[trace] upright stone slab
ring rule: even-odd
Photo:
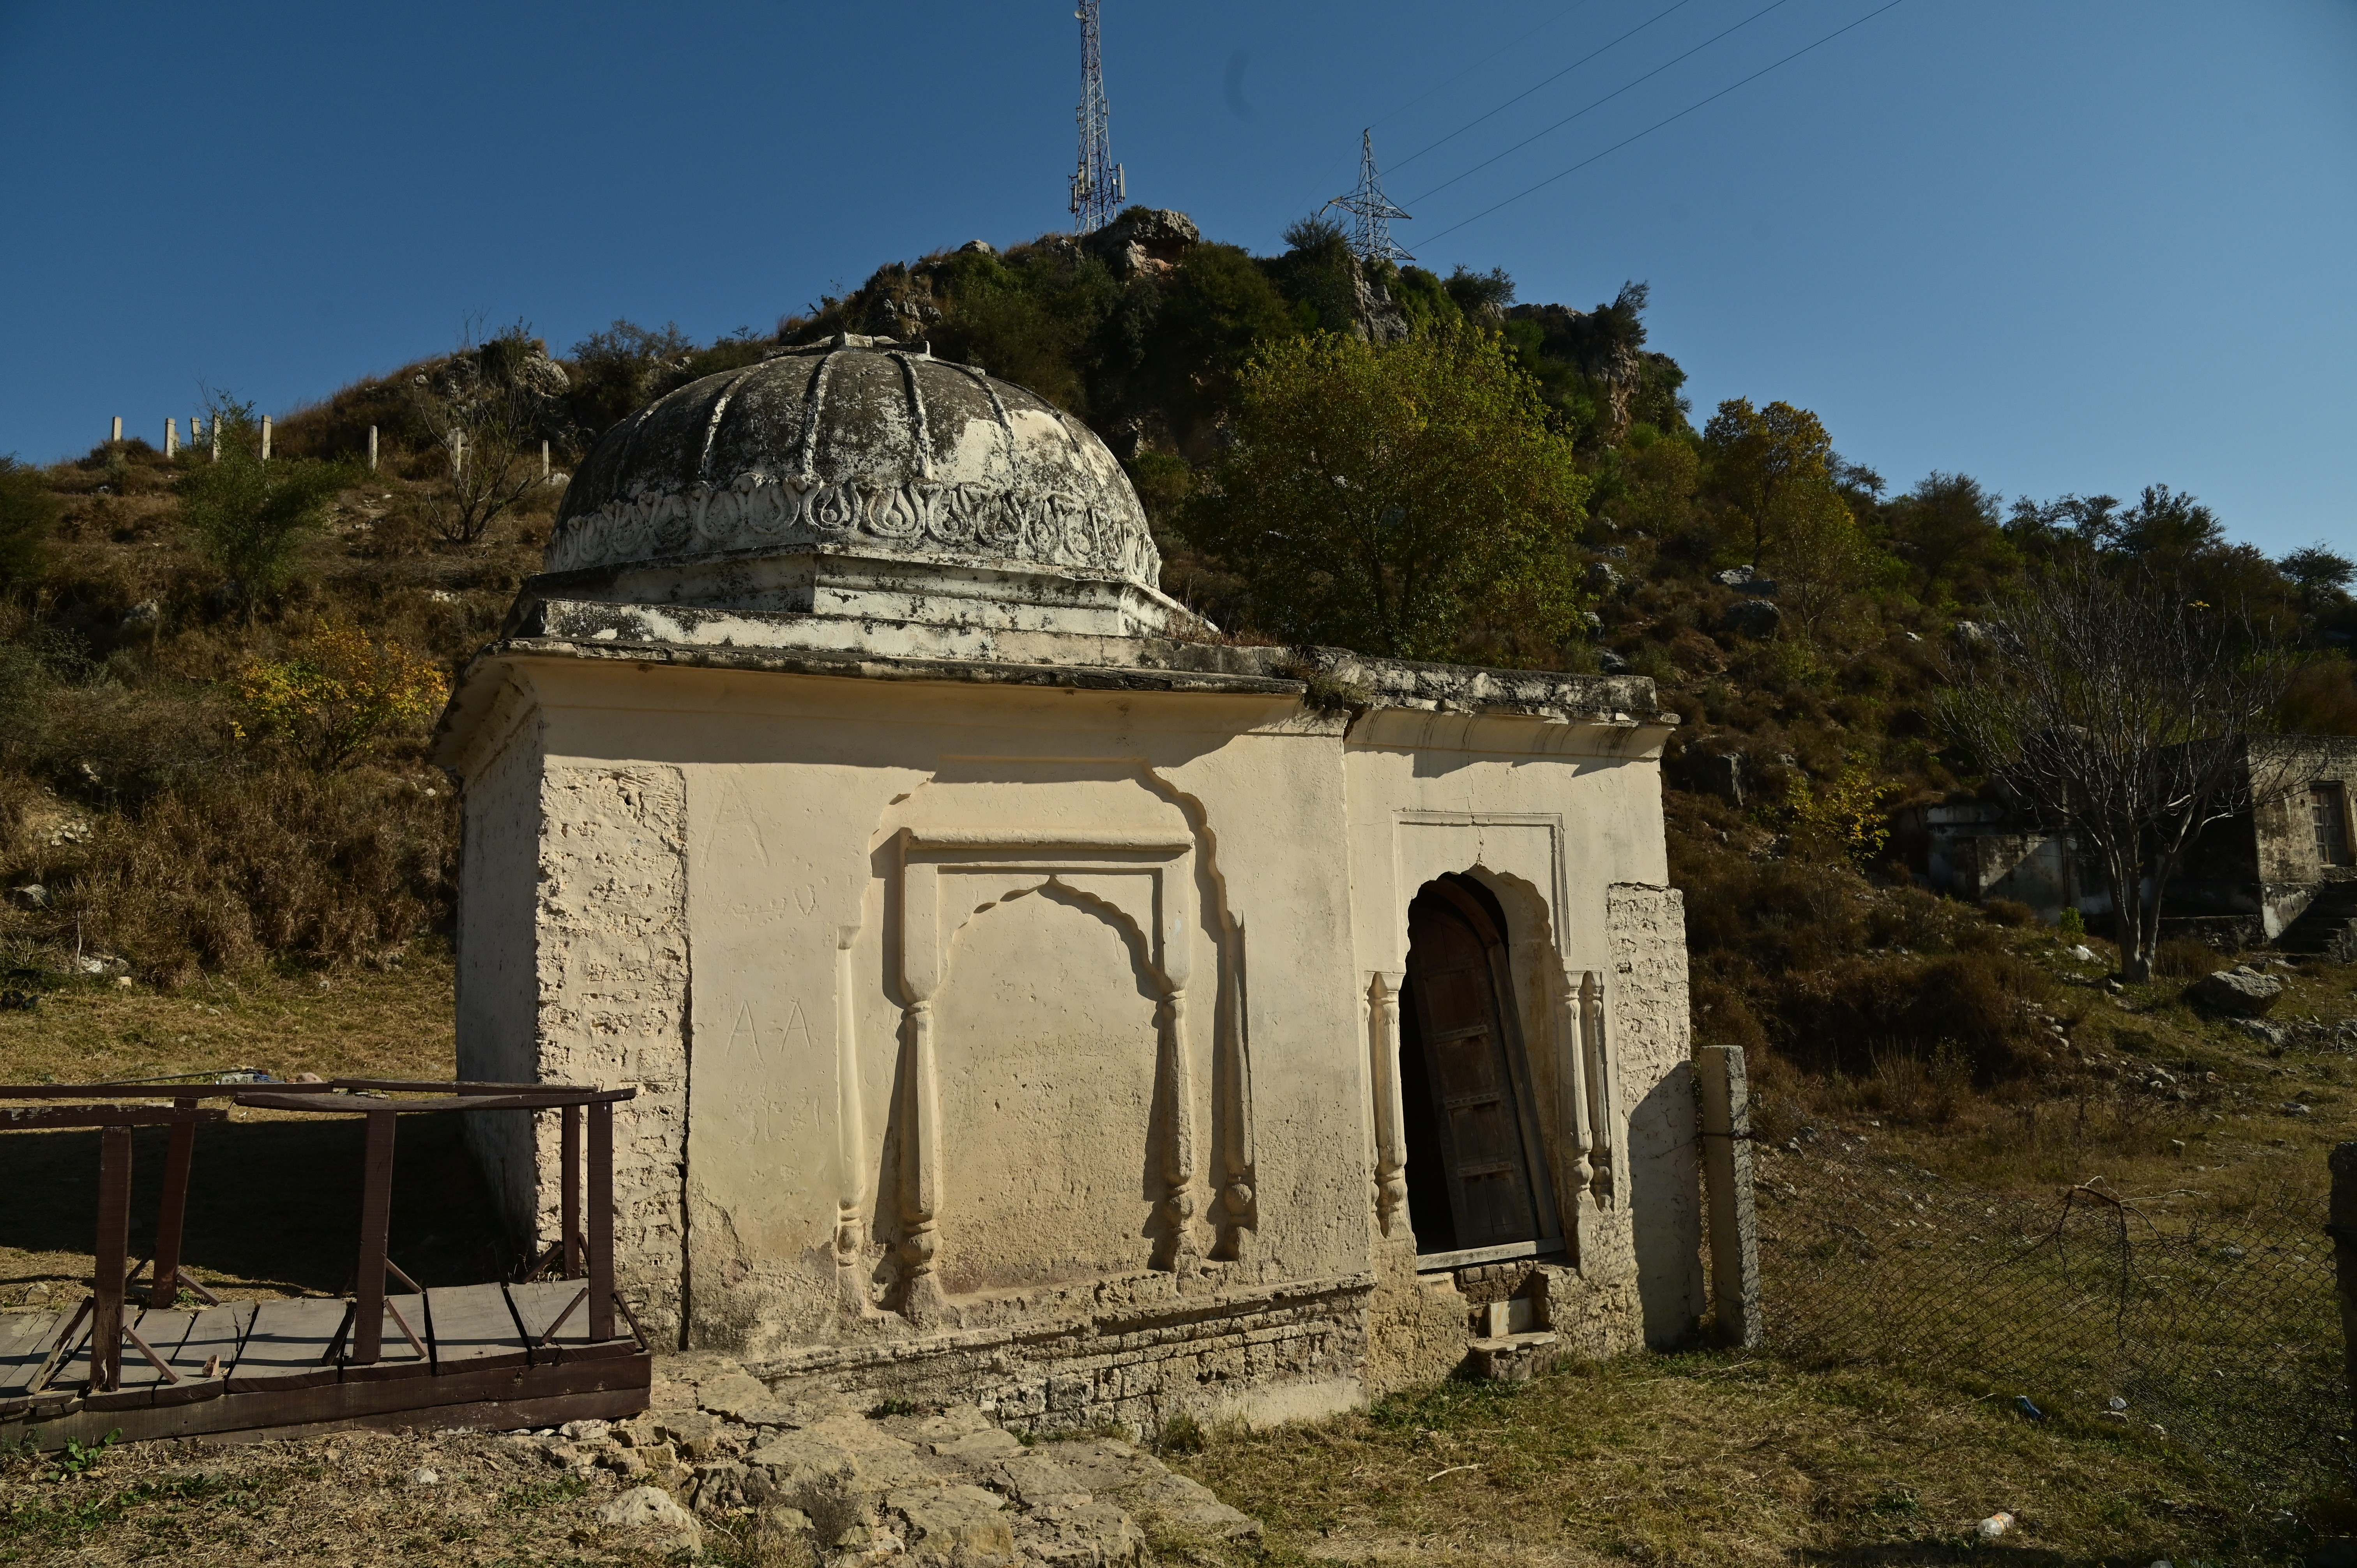
[[[1752,1175],[1747,1074],[1740,1047],[1717,1046],[1699,1048],[1695,1057],[1701,1104],[1703,1162],[1707,1189],[1712,1283],[1718,1337],[1724,1345],[1749,1348],[1761,1343],[1758,1236]]]
[[[2337,1290],[2344,1337],[2344,1369],[2357,1374],[2357,1141],[2338,1144],[2329,1158],[2331,1179],[2328,1229],[2334,1243]],[[2357,1395],[2357,1375],[2351,1378],[2352,1393]]]

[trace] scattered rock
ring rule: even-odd
[[[1581,622],[1592,637],[1601,632],[1604,626],[1602,617],[1594,610],[1581,612]]]
[[[2066,950],[2069,956],[2075,961],[2083,963],[2095,961],[2098,956],[2093,950],[2083,944],[2077,944]]]
[[[562,1436],[574,1442],[600,1442],[608,1439],[610,1432],[610,1423],[602,1420],[590,1419],[565,1423],[558,1430]]]
[[[1625,583],[1624,575],[1609,562],[1599,560],[1590,563],[1587,575],[1587,586],[1593,591],[1602,594],[1616,593]]]
[[[1711,580],[1722,586],[1743,591],[1759,597],[1774,597],[1780,589],[1778,582],[1760,575],[1752,565],[1741,565],[1712,574]]]
[[[157,600],[148,599],[135,604],[123,618],[121,629],[127,631],[154,627],[161,620],[161,607]]]
[[[2237,1018],[2233,1021],[2235,1026],[2271,1049],[2281,1049],[2289,1042],[2289,1031],[2282,1026],[2255,1018]]]
[[[1737,635],[1764,639],[1772,635],[1781,624],[1781,611],[1778,606],[1765,598],[1753,597],[1742,600],[1730,607],[1722,618],[1722,626],[1728,631]]]
[[[1626,675],[1631,672],[1631,666],[1627,659],[1616,651],[1606,650],[1598,652],[1598,663],[1600,671],[1607,675]]]
[[[10,897],[25,908],[38,909],[49,908],[51,897],[46,886],[38,883],[29,883],[11,889]]]
[[[995,246],[985,241],[975,238],[967,242],[959,247],[960,253],[974,253],[987,256],[995,256],[998,253]]]
[[[1131,207],[1120,213],[1112,222],[1086,236],[1082,242],[1084,249],[1104,260],[1118,277],[1165,274],[1200,239],[1199,228],[1184,214],[1174,210]]]
[[[888,1508],[907,1522],[902,1538],[920,1563],[963,1564],[974,1558],[1006,1558],[1014,1553],[1013,1529],[1001,1498],[983,1487],[969,1484],[898,1490],[889,1496]]]
[[[2285,990],[2284,981],[2245,965],[2212,972],[2189,988],[2188,996],[2196,1004],[2213,1012],[2254,1017],[2263,1015],[2274,1005]]]
[[[638,1528],[654,1531],[694,1552],[700,1552],[703,1540],[701,1524],[670,1495],[652,1486],[640,1486],[622,1493],[599,1509],[599,1523],[610,1528]]]
[[[416,1487],[428,1487],[439,1485],[441,1478],[438,1472],[429,1467],[420,1467],[408,1473],[405,1479],[407,1485]]]

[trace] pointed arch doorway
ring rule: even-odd
[[[1488,889],[1471,877],[1452,874],[1426,884],[1409,908],[1410,941],[1400,1024],[1400,1076],[1410,1219],[1422,1268],[1458,1266],[1488,1259],[1545,1254],[1562,1247],[1516,1004],[1503,910]]]

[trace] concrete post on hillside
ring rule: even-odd
[[[2330,1189],[2327,1230],[2334,1244],[2338,1301],[2344,1338],[2344,1369],[2357,1375],[2357,1141],[2336,1144],[2330,1156]],[[2352,1396],[2357,1396],[2357,1377],[2352,1377]]]
[[[120,444],[123,439],[123,419],[118,415],[112,418],[110,444]]]
[[[220,458],[220,421],[217,416],[209,425],[210,461],[218,462]]]
[[[167,458],[176,456],[178,449],[178,424],[176,416],[167,416],[166,431],[165,453]]]
[[[260,452],[261,460],[266,462],[270,459],[271,454],[273,427],[271,416],[264,415],[261,422]]]
[[[369,427],[368,437],[368,468],[371,473],[378,469],[379,450],[379,439],[378,427],[372,424]]]
[[[462,475],[465,452],[465,438],[462,431],[452,429],[448,436],[451,456],[451,476],[454,480]]]
[[[549,441],[544,439],[542,443],[542,473],[541,478],[544,484],[548,481],[551,471],[551,453]]]
[[[1707,1195],[1707,1219],[1717,1336],[1723,1344],[1749,1349],[1763,1343],[1757,1221],[1754,1197],[1747,1071],[1741,1047],[1723,1046],[1698,1048],[1695,1060],[1700,1099],[1703,1165]]]

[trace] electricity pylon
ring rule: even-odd
[[[1372,145],[1372,128],[1362,131],[1362,154],[1359,183],[1352,192],[1329,203],[1353,214],[1352,248],[1363,262],[1385,261],[1396,263],[1415,259],[1394,241],[1389,229],[1392,220],[1412,220],[1412,216],[1391,202],[1383,189]]]
[[[1109,108],[1103,87],[1101,52],[1100,0],[1082,0],[1075,16],[1082,25],[1083,65],[1083,94],[1076,114],[1079,124],[1079,156],[1077,170],[1071,179],[1071,210],[1075,218],[1075,232],[1085,235],[1105,225],[1117,214],[1125,198],[1125,179],[1122,166],[1113,161],[1110,150]]]

